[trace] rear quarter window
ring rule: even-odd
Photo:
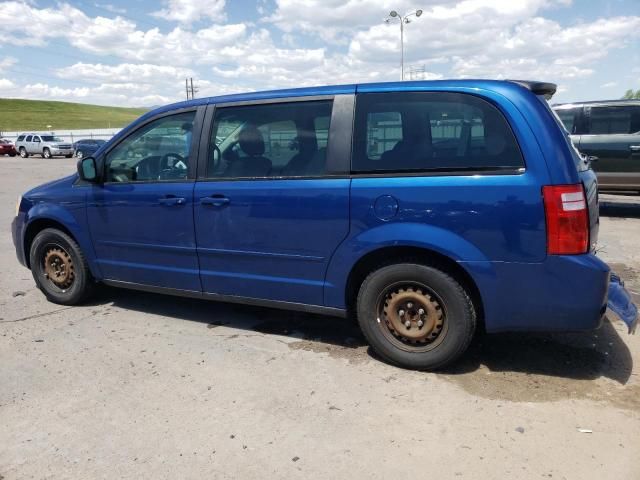
[[[562,132],[563,136],[569,147],[571,156],[577,171],[579,172],[588,170],[590,168],[589,163],[585,159],[584,155],[580,153],[578,149],[571,139],[570,133],[566,127],[566,125],[559,114],[559,109],[552,109],[547,99],[543,96],[539,94],[538,99],[544,106],[547,109],[555,123]]]
[[[419,92],[359,94],[357,98],[352,169],[356,173],[377,172],[449,171],[493,170],[498,169],[519,169],[524,167],[524,159],[508,122],[499,110],[488,102],[472,95],[453,93]]]

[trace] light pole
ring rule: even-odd
[[[416,9],[418,10],[405,14],[404,16],[400,15],[397,11],[393,10],[390,12],[388,18],[385,19],[385,23],[390,24],[392,20],[396,18],[400,20],[401,51],[401,80],[404,80],[404,24],[410,23],[409,17],[413,16],[420,17],[424,11],[420,9]]]

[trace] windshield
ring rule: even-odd
[[[54,136],[50,135],[42,135],[41,138],[43,142],[63,142],[63,140],[59,137]]]

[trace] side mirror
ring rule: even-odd
[[[77,166],[78,173],[80,178],[85,181],[93,183],[97,183],[98,179],[96,161],[93,157],[86,157],[78,161]]]

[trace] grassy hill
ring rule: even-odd
[[[57,131],[67,129],[112,128],[123,127],[148,110],[143,108],[132,108],[110,107],[66,102],[13,99],[0,99],[0,131],[45,130]],[[46,127],[51,124],[51,128]]]

